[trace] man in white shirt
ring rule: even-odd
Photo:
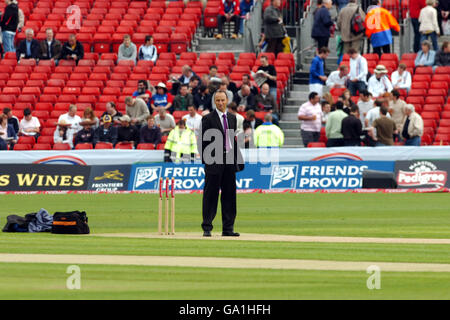
[[[24,118],[20,121],[19,128],[19,133],[20,135],[29,136],[36,136],[40,131],[40,123],[38,119],[38,118],[32,116],[32,112],[29,108],[25,108],[23,112]]]
[[[61,115],[58,120],[58,123],[62,123],[64,122],[69,125],[70,125],[68,129],[73,136],[75,136],[77,132],[81,130],[83,128],[80,126],[81,118],[76,114],[77,110],[77,109],[76,105],[71,105],[70,104],[68,113]]]
[[[375,101],[375,105],[367,114],[365,120],[365,128],[370,128],[375,120],[381,117],[381,115],[380,111],[382,106],[383,106],[383,102],[381,100],[377,100]],[[388,112],[386,116],[389,118],[391,118],[390,114]]]
[[[368,87],[368,91],[376,98],[382,96],[385,92],[390,92],[394,89],[388,77],[387,76],[388,71],[385,66],[382,65],[378,65],[374,71],[375,74],[369,79]]]
[[[188,106],[188,112],[190,112],[181,118],[186,121],[186,126],[190,129],[195,133],[196,137],[198,137],[200,133],[200,129],[202,116],[198,114],[195,107],[193,106]]]
[[[360,118],[363,128],[365,127],[365,119],[367,115],[368,112],[373,108],[374,104],[371,94],[367,90],[363,90],[360,94],[360,98],[357,104],[360,114]]]
[[[412,82],[412,80],[410,72],[406,71],[406,65],[402,63],[398,65],[398,70],[394,71],[391,76],[392,84],[395,90],[396,89],[405,89],[409,92],[411,88]]]
[[[367,89],[367,82],[368,66],[367,61],[364,57],[360,55],[361,54],[352,47],[348,52],[350,56],[350,69],[348,87],[350,91],[352,96],[357,96],[357,91],[360,92]]]
[[[348,77],[349,72],[348,67],[347,65],[341,65],[338,70],[332,72],[329,76],[326,82],[326,85],[330,88],[346,88]]]

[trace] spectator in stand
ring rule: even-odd
[[[147,125],[142,127],[140,131],[140,143],[146,143],[155,144],[155,149],[159,143],[160,145],[162,136],[161,134],[161,130],[155,123],[155,118],[151,115],[150,114],[147,118]]]
[[[19,135],[30,136],[32,136],[36,138],[36,140],[39,135],[40,129],[41,126],[38,118],[33,116],[31,111],[29,108],[25,108],[23,112],[23,118],[20,122],[19,127]]]
[[[283,146],[284,142],[284,134],[282,130],[276,125],[272,123],[272,115],[269,113],[264,116],[264,123],[256,128],[254,132],[254,143],[257,148],[279,148]]]
[[[218,34],[215,35],[216,39],[222,39],[223,35],[223,27],[226,22],[234,22],[234,31],[230,38],[237,40],[240,26],[240,8],[238,0],[222,0],[220,4],[220,9],[218,19]]]
[[[448,41],[444,41],[441,50],[436,54],[435,63],[436,66],[450,66],[450,48],[449,43]]]
[[[131,119],[131,124],[136,126],[139,127],[145,123],[145,120],[150,113],[146,104],[142,99],[138,98],[134,98],[129,96],[125,98],[126,109],[126,113]]]
[[[25,16],[22,9],[19,7],[18,10],[18,20],[17,31],[20,32],[21,32],[24,26],[25,22]],[[19,6],[19,5],[17,0],[12,0],[12,2]]]
[[[152,93],[149,89],[149,86],[148,81],[144,80],[139,80],[138,82],[138,86],[137,91],[136,91],[132,94],[133,98],[139,98],[143,100],[147,105],[148,109],[151,110],[151,105]]]
[[[318,0],[317,2],[318,6],[314,13],[314,19],[312,31],[311,36],[317,43],[317,49],[320,50],[321,48],[328,47],[329,39],[331,35],[330,30],[331,26],[333,26],[334,22],[331,18],[330,12],[329,11],[332,7],[332,0]]]
[[[267,45],[266,52],[273,52],[277,56],[279,52],[283,52],[283,44],[282,42],[285,36],[285,29],[283,23],[281,8],[281,0],[271,0],[271,5],[266,8],[263,15],[264,29],[264,37],[268,44]]]
[[[329,54],[329,49],[325,47],[319,49],[319,54],[312,61],[310,69],[309,88],[310,92],[317,92],[320,98],[323,94],[323,88],[328,78],[325,74],[325,61]]]
[[[402,125],[401,134],[405,141],[405,146],[421,146],[421,138],[423,134],[424,128],[424,123],[420,115],[416,113],[414,105],[408,104],[405,108],[406,116],[405,121]]]
[[[211,102],[212,98],[210,94],[209,93],[209,88],[206,86],[202,84],[199,88],[198,92],[194,96],[194,104],[197,109],[197,110],[202,111],[207,110],[211,111],[212,110],[212,106]]]
[[[349,1],[350,0],[333,0],[333,4],[337,5],[336,6],[337,11],[338,13],[348,5]]]
[[[237,94],[238,90],[236,84],[232,81],[231,81],[229,76],[228,75],[224,75],[221,79],[221,83],[226,85],[226,87],[225,89],[229,91],[233,94],[233,96]],[[233,99],[229,100],[232,101],[232,100]]]
[[[209,72],[208,76],[209,78],[210,79],[218,76],[217,75],[218,70],[217,66],[213,65],[211,67],[210,65]]]
[[[322,122],[322,109],[320,103],[320,98],[317,92],[311,92],[309,95],[309,101],[304,104],[299,108],[298,115],[298,119],[302,121],[301,126],[301,132],[303,143],[306,148],[310,142],[318,142],[320,138],[320,134]]]
[[[252,0],[241,0],[240,5],[240,25],[239,32],[242,37],[244,34],[244,21],[249,19],[251,10],[252,10],[254,5],[254,1]]]
[[[381,117],[381,108],[385,107],[384,108],[388,109],[387,107],[383,105],[383,101],[379,99],[375,100],[374,106],[372,109],[368,111],[366,116],[365,119],[365,128],[369,128],[373,126],[373,122],[377,119]],[[386,117],[390,118],[391,117],[389,113],[387,113]]]
[[[328,119],[328,117],[331,111],[331,105],[328,101],[324,100],[321,102],[322,110],[322,127],[325,127]]]
[[[113,126],[112,121],[112,117],[108,115],[107,115],[102,118],[102,125],[101,125],[95,130],[94,139],[94,145],[95,145],[100,142],[110,143],[113,145],[115,145],[117,141],[117,128]]]
[[[0,145],[4,145],[4,148],[0,148],[0,150],[5,150],[8,148],[5,146],[10,145],[10,149],[14,144],[16,144],[18,139],[16,134],[12,125],[8,123],[8,117],[5,113],[0,116]]]
[[[228,105],[228,112],[236,116],[237,122],[237,128],[236,130],[238,134],[244,132],[243,127],[243,126],[245,119],[242,115],[238,113],[237,108],[237,104],[234,102],[233,102]]]
[[[399,131],[401,131],[405,120],[406,114],[406,107],[407,105],[405,101],[400,98],[401,96],[398,90],[393,90],[391,96],[391,98],[389,102],[389,115],[390,113],[392,119],[395,123]]]
[[[400,63],[397,70],[392,73],[391,78],[393,87],[397,90],[400,89],[404,89],[408,91],[408,93],[410,89],[412,84],[412,78],[410,72],[405,69],[407,69],[405,64],[401,63]]]
[[[244,84],[234,97],[234,101],[238,107],[238,112],[244,112],[250,109],[256,110],[256,102],[255,97],[252,93],[249,86],[245,85]]]
[[[245,147],[247,148],[252,147],[254,146],[253,137],[253,133],[256,128],[260,126],[263,122],[263,121],[258,118],[256,118],[254,110],[248,110],[246,113],[246,117],[243,124],[244,136]]]
[[[272,115],[273,124],[278,125],[278,121],[279,121],[277,113],[278,108],[277,103],[274,98],[274,97],[270,95],[270,89],[268,84],[264,83],[261,87],[261,93],[258,94],[255,99],[255,106],[261,111],[270,112]]]
[[[156,94],[152,96],[151,102],[151,106],[152,112],[158,111],[161,106],[167,110],[172,108],[173,97],[172,95],[168,93],[168,90],[165,84],[161,82],[155,87],[156,91]]]
[[[193,95],[189,93],[189,89],[188,85],[184,84],[183,83],[180,87],[180,92],[175,97],[173,103],[173,108],[171,108],[175,111],[187,111],[189,106],[194,106],[194,100]]]
[[[372,134],[375,141],[376,139],[376,146],[390,146],[394,145],[393,135],[398,133],[395,123],[392,119],[388,118],[388,109],[384,107],[380,107],[380,117],[372,122]]]
[[[327,101],[330,105],[330,106],[334,105],[335,101],[334,102],[334,97],[332,96],[330,92],[326,92],[322,97],[323,102],[324,101]]]
[[[362,128],[362,124],[359,118],[360,118],[359,110],[357,106],[352,106],[349,116],[342,120],[342,128],[341,132],[343,136],[344,146],[357,146],[357,147],[361,146],[361,137],[363,134]]]
[[[120,117],[120,120],[121,125],[118,127],[117,132],[117,144],[133,144],[134,147],[136,147],[140,140],[140,137],[139,130],[136,126],[132,125],[131,124],[131,118],[127,115]]]
[[[365,120],[368,112],[374,107],[374,103],[372,99],[372,96],[369,91],[365,90],[364,90],[360,92],[360,96],[359,100],[357,104],[359,111],[360,116],[360,120],[363,126],[365,127]]]
[[[54,143],[61,143],[68,144],[72,150],[74,146],[73,143],[73,136],[71,132],[68,128],[67,126],[61,125],[62,126],[57,126],[57,127],[54,133]],[[65,122],[61,123],[64,124],[64,123]]]
[[[374,75],[369,79],[368,86],[368,91],[376,98],[381,96],[385,93],[387,92],[391,92],[393,89],[392,83],[390,81],[387,75],[388,71],[384,65],[378,65],[374,71]]]
[[[80,124],[82,127],[85,122],[86,122],[95,130],[99,125],[99,120],[95,115],[94,111],[89,107],[84,110],[83,117],[81,120]]]
[[[138,59],[141,60],[151,61],[155,64],[158,57],[157,47],[153,44],[154,40],[153,41],[153,36],[149,35],[148,34],[145,38],[145,43],[139,48]]]
[[[198,114],[196,109],[195,106],[188,106],[188,114],[184,115],[182,118],[185,122],[187,127],[193,131],[198,138],[200,134],[201,133],[200,128],[202,117],[202,116]]]
[[[118,112],[116,108],[116,106],[114,102],[110,102],[106,103],[106,110],[101,116],[102,119],[107,114],[111,116],[113,120],[113,123],[116,125],[120,124],[120,118],[123,116],[122,113]]]
[[[77,109],[76,105],[70,105],[69,108],[68,113],[64,114],[61,115],[58,120],[58,124],[62,123],[66,123],[72,135],[75,135],[81,128],[80,124],[81,120],[81,118],[75,113],[77,113]]]
[[[155,122],[157,126],[161,129],[161,134],[163,135],[167,135],[169,134],[171,130],[175,128],[175,122],[174,117],[170,114],[168,114],[165,108],[161,107],[160,106],[158,113],[155,118]]]
[[[95,132],[94,131],[89,124],[85,124],[82,128],[76,135],[74,143],[75,145],[87,143],[93,144],[94,140],[94,136]],[[65,123],[63,120],[62,124],[64,125]]]
[[[415,53],[419,52],[421,40],[420,41],[421,35],[419,29],[420,25],[419,20],[420,12],[426,5],[426,0],[415,0],[409,2],[409,13],[411,18],[411,22],[413,27],[414,33],[414,40],[413,49]]]
[[[360,92],[367,89],[367,83],[368,67],[367,60],[357,52],[354,48],[350,48],[348,52],[350,56],[350,67],[348,87],[350,91],[352,96],[357,96],[357,91]],[[343,11],[347,10],[347,6]]]
[[[331,72],[327,79],[326,83],[327,87],[332,88],[346,88],[347,83],[348,79],[349,70],[347,65],[342,65],[337,69],[339,70]]]
[[[2,31],[2,36],[3,46],[4,52],[15,52],[14,41],[19,22],[19,9],[17,4],[12,0],[5,0],[6,6],[0,21],[0,27]]]
[[[199,77],[197,76],[195,76],[190,79],[188,87],[188,91],[193,97],[196,93],[197,94],[199,87],[201,83],[201,81]]]
[[[182,84],[189,84],[191,78],[195,76],[198,76],[192,70],[190,66],[188,65],[184,65],[182,68],[182,75],[178,80],[179,83]]]
[[[34,37],[34,33],[33,29],[27,29],[25,32],[26,38],[20,42],[18,47],[16,51],[17,60],[24,59],[39,59],[40,55],[40,47],[39,43],[36,39],[32,38]]]
[[[437,7],[438,13],[438,23],[441,31],[441,35],[449,35],[448,31],[447,34],[444,32],[444,28],[443,24],[445,20],[447,23],[450,16],[450,2],[445,0],[440,0],[442,1],[436,1],[439,2]]]
[[[354,15],[359,7],[359,13],[364,20],[366,16],[362,8],[357,4],[357,0],[349,0],[348,5],[339,12],[337,23],[337,27],[341,33],[341,39],[343,43],[343,51],[344,53],[349,51],[349,49],[353,49],[357,52],[361,52],[361,46],[362,48],[364,34],[362,33],[357,35],[353,34],[352,30],[352,26],[351,22]]]
[[[237,89],[239,90],[241,89],[243,85],[245,85],[249,86],[251,91],[254,96],[258,95],[259,91],[257,87],[253,85],[252,81],[251,83],[251,78],[249,74],[243,74],[242,79],[242,83],[240,87]]]
[[[75,34],[71,34],[70,36],[69,34],[68,42],[64,43],[61,54],[61,59],[70,60],[75,60],[77,65],[78,61],[84,58],[84,49],[83,45],[79,42],[77,41],[76,36]]]
[[[123,43],[119,46],[118,53],[118,62],[123,60],[127,60],[132,61],[136,63],[137,53],[137,49],[136,44],[132,43],[130,35],[126,34],[123,38]]]
[[[397,21],[393,15],[386,9],[381,7],[381,0],[372,0],[371,2],[374,7],[368,13],[365,19],[366,29],[366,36],[370,39],[374,52],[381,57],[382,53],[390,53],[391,49],[390,47],[393,41],[391,29],[393,29],[398,32],[400,32],[400,27]]]
[[[17,117],[13,115],[12,110],[9,108],[4,108],[3,110],[3,114],[7,116],[8,120],[8,124],[12,125],[16,135],[19,133],[19,121]]]
[[[350,109],[352,106],[356,106],[357,105],[353,102],[351,94],[349,90],[345,90],[342,95],[338,98],[338,101],[340,101],[343,103],[344,107],[344,113],[345,111],[348,115],[350,113]]]
[[[435,6],[436,0],[426,0],[426,7],[421,9],[419,17],[420,27],[419,29],[421,36],[420,40],[422,43],[430,37],[432,41],[433,45],[435,51],[439,50],[438,43],[438,37],[440,34],[440,30],[438,22],[438,15]]]
[[[270,93],[276,100],[277,98],[277,74],[276,70],[274,66],[270,64],[267,57],[263,55],[260,59],[262,65],[258,67],[258,71],[260,70],[264,71],[264,75],[266,78],[265,84],[266,83],[269,85],[270,89]],[[276,0],[274,1],[278,1],[280,0]]]
[[[59,40],[55,39],[54,38],[54,34],[53,29],[47,27],[46,32],[46,39],[42,40],[40,43],[40,60],[54,60],[56,65],[57,64],[58,64],[60,57],[61,59],[62,46],[61,42]]]
[[[344,138],[342,132],[342,120],[349,116],[343,111],[344,105],[342,102],[338,101],[335,106],[336,106],[336,110],[330,113],[327,120],[325,128],[326,131],[326,135],[328,139],[327,143],[327,147],[339,147],[344,146]]]
[[[435,62],[436,52],[433,50],[431,50],[431,42],[428,40],[424,40],[422,43],[422,48],[417,55],[417,56],[415,60],[415,65],[416,67],[427,66],[433,66]]]

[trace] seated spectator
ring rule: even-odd
[[[205,86],[208,87],[208,86],[210,82],[210,80],[209,75],[205,74],[203,75],[202,75],[200,83]],[[217,77],[212,77],[215,78]]]
[[[188,65],[184,65],[182,68],[182,75],[177,81],[181,84],[189,84],[189,82],[192,77],[197,76],[192,70],[190,66]]]
[[[208,77],[209,79],[217,77],[217,75],[218,69],[216,65],[212,65],[211,67],[210,65]]]
[[[70,60],[75,60],[78,65],[78,61],[84,58],[84,49],[83,45],[79,42],[77,41],[76,36],[75,34],[71,34],[70,36],[69,34],[68,42],[64,43],[61,54],[61,59]]]
[[[46,39],[42,40],[40,43],[40,60],[54,60],[56,65],[61,57],[62,48],[62,45],[60,41],[56,39],[54,39],[54,34],[53,29],[47,27],[46,32]]]
[[[234,31],[230,38],[237,39],[238,35],[240,26],[240,8],[238,0],[224,0],[220,2],[220,10],[218,18],[218,34],[215,35],[216,39],[222,39],[223,35],[223,27],[226,22],[234,22]]]
[[[373,121],[372,126],[372,137],[376,141],[376,146],[390,146],[394,145],[393,136],[399,132],[396,128],[395,122],[388,117],[388,109],[384,107],[380,107],[380,117]]]
[[[161,136],[162,138],[161,130],[155,123],[155,118],[151,115],[150,114],[147,118],[147,125],[142,127],[140,130],[140,143],[150,143],[155,145],[156,149],[157,145],[161,143]]]
[[[240,24],[239,31],[240,35],[244,36],[244,21],[249,19],[249,15],[254,5],[254,1],[252,0],[241,0],[240,5]]]
[[[202,116],[198,114],[196,109],[195,106],[188,106],[188,112],[190,112],[182,117],[182,118],[185,122],[187,127],[193,131],[197,137],[200,135],[200,128],[201,126]]]
[[[283,146],[284,142],[284,134],[282,130],[276,125],[272,123],[272,115],[269,113],[264,116],[264,123],[256,128],[254,131],[254,143],[257,148],[278,148]]]
[[[236,117],[237,121],[237,127],[236,132],[237,134],[242,133],[244,132],[243,127],[244,120],[245,120],[243,116],[238,113],[236,103],[232,102],[228,105],[228,112],[232,114]]]
[[[17,117],[13,115],[12,110],[9,108],[4,108],[3,110],[3,114],[7,116],[8,120],[8,124],[12,125],[16,135],[19,133],[19,121]]]
[[[21,41],[16,51],[17,60],[24,59],[39,59],[40,55],[40,47],[39,43],[36,39],[32,38],[34,37],[34,33],[33,29],[28,29],[25,31],[26,39]]]
[[[172,105],[173,99],[172,95],[168,93],[168,89],[164,83],[158,83],[158,84],[155,88],[157,93],[153,95],[151,100],[151,104],[152,112],[157,111],[162,107],[167,110],[171,109]]]
[[[272,120],[275,125],[278,125],[278,117],[277,112],[278,108],[277,103],[274,98],[274,97],[270,95],[270,89],[268,84],[264,83],[261,87],[261,93],[258,94],[255,99],[255,106],[261,111],[263,111],[268,112],[272,114]]]
[[[302,121],[301,124],[301,134],[304,146],[307,147],[309,143],[314,142],[318,142],[320,138],[320,134],[322,122],[322,109],[320,103],[320,98],[317,92],[313,92],[309,94],[309,101],[305,103],[299,108],[298,115],[298,120]]]
[[[8,117],[5,113],[0,116],[0,144],[1,144],[5,146],[9,145],[12,146],[17,143],[18,138],[16,134],[12,125],[8,123]],[[8,148],[0,148],[1,150],[5,150]]]
[[[328,117],[331,111],[331,104],[327,101],[325,100],[321,102],[323,118],[322,116],[322,127],[325,127],[326,123],[327,123]]]
[[[199,87],[201,83],[201,81],[199,77],[197,76],[195,76],[190,79],[188,87],[188,92],[194,96],[198,91]]]
[[[351,107],[356,105],[351,98],[351,94],[349,90],[345,90],[342,95],[338,98],[338,101],[341,101],[344,105],[344,109],[342,110],[348,114],[350,113],[350,109]]]
[[[140,141],[140,137],[139,130],[136,126],[132,125],[131,124],[131,119],[128,115],[124,115],[119,119],[121,124],[118,128],[117,131],[117,144],[133,144],[135,148]]]
[[[236,85],[235,83],[230,81],[230,80],[227,76],[223,76],[221,79],[221,83],[219,85],[219,89],[227,92],[227,97],[232,99],[228,101],[233,101],[234,95],[236,95],[238,90]]]
[[[346,88],[348,77],[348,73],[349,73],[347,65],[341,65],[338,69],[337,71],[334,71],[330,73],[326,82],[327,87],[332,88]]]
[[[144,80],[139,80],[138,82],[138,86],[137,90],[132,94],[133,98],[139,98],[143,100],[147,105],[149,110],[151,110],[151,105],[152,93],[149,89],[149,86],[148,81]]]
[[[256,118],[254,110],[248,110],[246,113],[246,117],[243,124],[245,148],[247,148],[254,147],[253,134],[254,130],[258,127],[264,122],[258,118]]]
[[[137,48],[135,44],[131,42],[131,38],[130,35],[126,34],[123,38],[123,43],[119,46],[118,53],[118,62],[123,60],[127,60],[131,61],[136,62],[137,54]]]
[[[242,82],[241,87],[238,88],[239,91],[242,87],[242,85],[248,85],[253,95],[258,95],[259,91],[257,87],[252,84],[251,79],[249,74],[244,74],[242,77]]]
[[[117,111],[115,103],[111,101],[111,102],[106,103],[106,110],[101,116],[102,119],[106,114],[110,115],[112,117],[113,121],[114,124],[117,125],[121,123],[120,119],[123,115],[123,114]]]
[[[350,111],[350,115],[342,120],[342,128],[341,132],[343,136],[344,146],[348,146],[350,147],[354,146],[358,147],[361,146],[361,137],[363,134],[362,128],[362,124],[360,118],[359,110],[357,106],[353,106]]]
[[[414,105],[408,104],[405,108],[405,115],[406,113],[405,121],[402,125],[401,135],[405,141],[405,146],[421,146],[421,136],[423,135],[424,127],[424,123],[420,115],[416,113]]]
[[[77,132],[74,142],[75,146],[79,144],[86,143],[94,144],[94,131],[89,124],[85,124],[80,131]],[[64,120],[62,122],[58,124],[58,126],[65,125],[65,124]]]
[[[212,99],[210,94],[209,93],[209,88],[206,86],[202,84],[199,88],[198,92],[194,96],[194,104],[198,111],[208,110],[211,111],[212,109]]]
[[[393,90],[392,93],[391,98],[389,102],[389,108],[388,110],[392,118],[392,119],[395,123],[398,130],[401,131],[406,115],[406,107],[407,105],[405,101],[400,98],[400,94],[397,90]]]
[[[387,92],[391,92],[393,89],[393,87],[388,77],[387,78],[388,71],[385,66],[381,65],[378,65],[374,71],[375,74],[369,79],[368,86],[368,91],[375,97],[379,97],[383,95],[383,94]]]
[[[436,54],[435,63],[436,66],[450,66],[450,48],[449,43],[448,41],[444,41],[441,50]]]
[[[155,123],[161,130],[161,134],[163,135],[167,135],[169,134],[171,130],[175,128],[175,122],[174,117],[170,114],[168,114],[165,108],[161,107],[160,106],[158,113],[155,118]]]
[[[169,134],[167,141],[165,145],[165,162],[178,162],[182,159],[190,161],[194,160],[197,153],[197,142],[196,137],[193,131],[186,127],[184,120],[180,120],[177,125]]]
[[[427,66],[433,66],[435,62],[436,51],[431,50],[431,44],[428,40],[424,40],[426,41],[423,41],[421,46],[422,48],[418,53],[416,58],[415,61],[415,65],[416,67]]]
[[[366,117],[368,112],[374,107],[374,103],[371,94],[366,90],[364,90],[360,92],[360,96],[359,100],[357,104],[359,110],[360,118],[362,124],[365,128],[365,119]]]
[[[245,85],[244,84],[234,97],[234,102],[237,104],[238,108],[238,112],[244,112],[250,109],[256,110],[256,102],[255,97],[251,92],[249,86]]]
[[[126,109],[126,113],[131,119],[131,124],[139,127],[145,123],[146,119],[150,113],[148,108],[144,100],[140,99],[141,98],[126,97],[125,99]]]
[[[99,120],[95,115],[94,111],[89,107],[84,110],[83,117],[81,120],[80,125],[83,126],[86,122],[95,130],[99,125]]]
[[[348,53],[350,56],[350,66],[348,88],[351,92],[351,96],[356,96],[358,91],[359,92],[367,89],[367,85],[368,65],[367,61],[364,57],[360,55],[359,51],[353,48],[348,49]]]
[[[113,143],[111,144],[115,145],[117,141],[117,128],[112,125],[112,117],[108,115],[107,115],[102,118],[102,125],[101,125],[95,130],[94,135],[94,145],[100,142]]]
[[[412,83],[412,78],[410,73],[406,69],[406,65],[402,63],[400,63],[397,70],[392,73],[391,78],[393,87],[397,90],[400,89],[405,89],[408,91],[410,90]]]
[[[264,76],[266,77],[266,81],[264,82],[269,85],[270,89],[270,93],[277,101],[277,73],[275,67],[272,65],[270,65],[267,57],[263,55],[260,59],[262,65],[258,67],[258,71],[261,70],[264,72]]]
[[[377,119],[381,117],[381,108],[384,107],[387,109],[389,109],[385,106],[383,106],[383,102],[384,101],[377,99],[374,104],[373,108],[367,112],[367,114],[365,118],[365,128],[368,128],[373,126],[373,122]],[[391,117],[389,113],[387,113],[386,117],[390,118]]]
[[[437,11],[435,7],[436,3],[436,0],[426,0],[426,6],[420,10],[419,21],[420,24],[419,31],[421,35],[420,41],[422,42],[426,40],[430,37],[432,41],[435,52],[438,50],[438,39],[437,39],[440,34],[440,29],[438,21],[438,15]]]
[[[62,143],[69,144],[71,149],[74,147],[73,142],[73,135],[72,135],[70,130],[68,130],[68,126],[64,126],[65,123],[63,122],[60,127],[58,125],[54,133],[54,143]]]
[[[189,106],[194,106],[194,100],[193,95],[189,93],[189,89],[188,85],[184,84],[182,85],[181,85],[179,94],[176,95],[173,102],[173,111],[187,111]]]
[[[158,56],[157,47],[153,44],[154,40],[153,41],[153,36],[149,35],[148,34],[145,38],[145,42],[139,49],[138,59],[140,60],[144,60],[151,61],[155,64]]]
[[[39,135],[41,125],[37,117],[33,117],[30,109],[26,108],[23,112],[24,118],[20,121],[19,128],[19,135],[29,136],[33,136],[37,138]]]
[[[81,118],[75,113],[77,113],[77,109],[76,105],[71,105],[70,104],[68,113],[61,115],[58,120],[58,124],[65,122],[68,125],[72,135],[76,135],[76,134],[81,128],[80,124],[81,120]]]
[[[330,113],[327,120],[325,130],[326,128],[326,135],[328,139],[327,142],[327,147],[340,147],[344,146],[344,138],[342,132],[342,120],[349,116],[344,111],[344,104],[339,101],[336,104],[336,110]]]

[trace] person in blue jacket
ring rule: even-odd
[[[312,30],[311,37],[316,40],[318,44],[317,47],[319,49],[324,47],[328,47],[328,44],[330,36],[330,28],[334,23],[331,18],[329,10],[332,6],[332,0],[318,0],[318,5],[319,5],[318,9],[314,13],[314,21]]]
[[[327,78],[325,74],[325,60],[328,56],[330,52],[329,48],[324,47],[319,49],[319,53],[312,61],[310,69],[310,78],[309,82],[310,92],[316,92],[321,98],[323,94],[323,88],[326,82]]]
[[[415,60],[415,67],[430,66],[434,66],[436,53],[435,51],[431,49],[432,43],[428,40],[426,40],[422,42],[422,50],[419,51]]]
[[[247,15],[252,9],[254,5],[254,1],[252,0],[241,0],[240,5],[240,17],[241,15],[240,24],[240,28],[239,32],[242,36],[244,33],[244,20],[245,20]]]
[[[333,0],[333,3],[336,5],[338,13],[345,7],[346,7],[349,1],[350,0]]]

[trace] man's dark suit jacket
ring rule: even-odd
[[[32,38],[30,50],[31,52],[31,56],[27,56],[27,51],[26,40],[22,40],[19,45],[16,51],[17,60],[20,60],[22,54],[26,54],[25,55],[24,59],[39,59],[40,55],[40,46],[38,41]]]
[[[213,137],[212,141],[206,141],[202,138],[205,136],[205,132],[210,129],[219,129],[224,137],[224,132],[222,122],[216,109],[202,118],[201,131],[202,133],[198,145],[200,150],[199,151],[202,158],[202,163],[205,164],[205,173],[210,174],[216,174],[220,172],[224,168],[224,164],[206,164],[204,157],[204,151],[210,144],[214,143],[215,139]],[[244,169],[244,165],[243,158],[241,152],[237,143],[236,131],[237,125],[237,120],[235,116],[227,112],[228,128],[234,132],[234,136],[230,136],[230,140],[232,143],[232,149],[234,153],[234,161],[236,172],[242,171]],[[224,144],[221,142],[220,147],[223,154]],[[216,153],[214,151],[211,156],[214,158]],[[215,150],[214,148],[211,149]]]
[[[40,59],[43,60],[47,60],[52,59],[59,60],[61,57],[62,46],[60,41],[55,39],[51,42],[51,57],[49,57],[48,52],[48,43],[46,39],[44,39],[40,44]]]

